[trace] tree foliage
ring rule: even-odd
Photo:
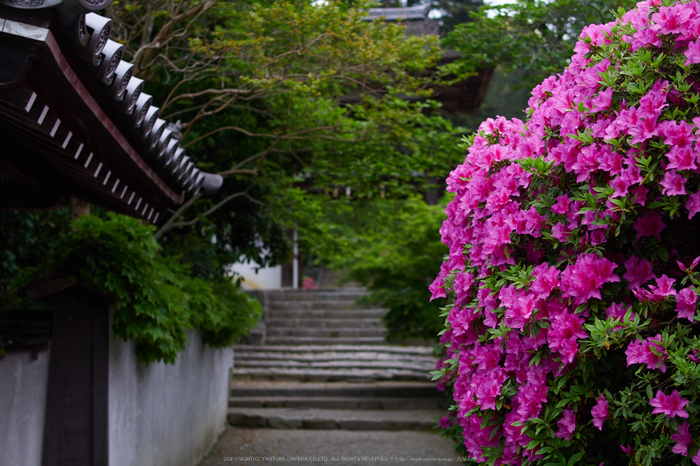
[[[440,57],[435,37],[405,37],[401,26],[363,20],[368,3],[318,2],[301,1],[223,2],[160,0],[156,2],[117,2],[108,13],[116,20],[116,35],[127,47],[127,57],[137,65],[135,73],[147,79],[165,118],[182,121],[185,147],[197,163],[226,177],[222,190],[214,199],[194,199],[178,208],[156,234],[170,249],[183,251],[194,236],[202,238],[201,245],[211,244],[223,264],[248,258],[262,265],[279,261],[286,255],[284,232],[295,215],[286,207],[276,211],[275,206],[294,203],[293,187],[301,185],[331,192],[345,186],[366,196],[403,195],[434,183],[436,174],[447,173],[454,151],[432,152],[430,147],[448,147],[455,133],[440,118],[428,115],[433,104],[414,99],[430,95],[431,74],[427,72]]]
[[[427,288],[441,265],[437,259],[447,252],[445,245],[441,243],[438,229],[444,218],[444,205],[429,205],[421,198],[416,196],[406,199],[353,200],[346,198],[324,205],[323,217],[327,220],[323,223],[331,228],[316,237],[316,250],[321,253],[325,263],[329,266],[343,271],[348,279],[364,284],[371,292],[368,301],[389,310],[384,319],[388,330],[388,340],[397,342],[416,341],[435,341],[443,323],[439,315],[439,304],[429,302],[430,294]]]
[[[530,88],[566,67],[577,39],[584,26],[593,23],[604,23],[612,20],[614,12],[620,7],[629,8],[636,3],[632,0],[519,0],[513,3],[482,7],[471,22],[460,24],[446,37],[445,45],[462,52],[462,58],[452,67],[457,73],[470,72],[499,65],[508,73],[517,70],[526,71],[523,84]]]
[[[365,21],[363,11],[371,5],[366,2],[279,0],[220,2],[205,0],[162,0],[144,2],[114,1],[106,14],[114,20],[113,37],[126,45],[126,60],[135,64],[134,74],[146,80],[146,91],[153,95],[164,119],[181,122],[184,147],[197,166],[226,178],[221,191],[211,198],[196,196],[174,209],[157,230],[143,229],[121,217],[82,219],[70,227],[66,218],[48,236],[21,238],[22,221],[45,225],[52,217],[41,214],[16,214],[0,233],[8,239],[0,270],[3,286],[13,281],[12,275],[49,257],[52,267],[90,276],[103,291],[115,297],[119,309],[114,326],[117,336],[136,339],[142,360],[172,360],[184,344],[185,328],[203,328],[211,343],[230,342],[246,328],[255,314],[227,284],[227,265],[240,260],[253,260],[261,265],[281,263],[288,255],[287,229],[297,226],[307,232],[306,243],[329,227],[315,215],[323,202],[349,190],[354,200],[407,197],[435,186],[460,157],[453,144],[460,131],[433,113],[437,105],[426,100],[433,78],[431,70],[440,56],[435,37],[405,37],[401,25]],[[21,261],[17,254],[42,243]],[[3,289],[5,299],[17,297]]]

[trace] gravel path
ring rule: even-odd
[[[347,465],[382,466],[398,464],[407,465],[458,465],[462,464],[453,449],[453,443],[436,433],[412,431],[376,431],[312,430],[250,429],[229,426],[215,447],[199,466],[207,466],[240,465],[244,466],[261,465],[309,465],[320,466],[331,465],[336,466]]]

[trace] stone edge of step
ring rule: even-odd
[[[294,409],[280,408],[282,409],[264,408],[260,411],[269,411],[264,413],[257,413],[252,410],[246,412],[239,408],[229,408],[227,412],[227,420],[229,424],[241,427],[284,429],[349,430],[371,431],[376,430],[432,430],[435,424],[435,420],[441,411],[425,410],[431,412],[429,418],[424,415],[401,419],[391,416],[364,418],[357,416],[357,411],[348,410],[349,417],[338,416],[336,409],[324,416],[319,413],[309,413],[305,416],[303,410],[293,413]]]
[[[361,396],[315,397],[263,396],[254,397],[250,396],[232,397],[228,401],[228,408],[298,408],[333,409],[386,411],[421,409],[436,409],[447,408],[448,404],[438,397],[365,397]]]
[[[274,351],[293,352],[317,352],[340,351],[363,351],[361,352],[374,351],[388,353],[403,353],[432,354],[434,348],[427,346],[400,346],[387,344],[378,345],[358,345],[336,344],[304,345],[236,345],[233,352],[250,350],[266,352]]]

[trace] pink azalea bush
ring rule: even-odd
[[[441,337],[446,356],[435,373],[439,386],[452,391],[458,422],[443,427],[460,435],[469,458],[482,464],[587,464],[700,465],[700,368],[697,306],[700,274],[696,271],[700,254],[700,117],[700,5],[698,1],[647,0],[612,23],[584,28],[569,66],[561,75],[550,77],[533,90],[527,120],[488,119],[465,144],[469,155],[447,178],[448,191],[455,193],[440,234],[451,250],[431,288],[433,298],[447,297],[451,304],[443,309],[447,327]]]
[[[318,288],[317,284],[314,282],[313,278],[309,277],[303,277],[302,284],[301,288],[304,290],[317,290]]]

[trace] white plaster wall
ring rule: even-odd
[[[230,266],[230,270],[243,277],[242,287],[244,290],[273,289],[278,289],[282,287],[282,266],[267,267],[261,268],[256,272],[256,268],[260,266],[253,262],[251,263],[237,263]]]
[[[198,332],[189,332],[189,347],[180,354],[175,364],[153,363],[147,366],[137,362],[133,343],[110,338],[109,439],[109,456],[111,465],[128,466],[195,466],[214,444],[225,426],[228,395],[229,372],[233,364],[233,348],[215,350],[204,344]]]
[[[43,442],[43,435],[46,404],[49,362],[49,351],[39,352],[37,359],[33,358],[30,352],[9,352],[0,362],[0,465],[25,466],[40,466]]]

